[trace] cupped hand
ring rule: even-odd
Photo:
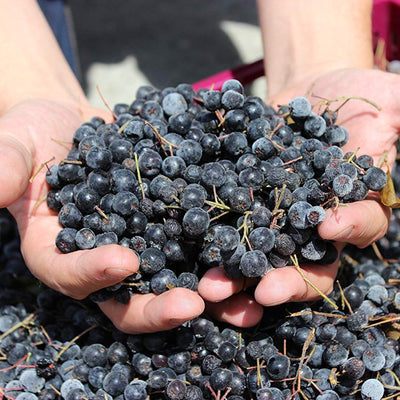
[[[352,99],[339,110],[337,123],[347,129],[350,135],[349,141],[343,149],[345,152],[358,150],[357,155],[370,154],[377,164],[382,155],[387,152],[388,166],[393,166],[397,151],[397,144],[400,128],[400,76],[382,71],[367,69],[345,69],[327,72],[316,77],[306,78],[298,84],[282,91],[268,100],[274,106],[287,104],[294,97],[307,95],[313,107],[313,112],[323,112],[327,105],[321,99],[333,99],[350,96],[365,98],[377,104],[382,109],[379,111],[367,102],[357,99]],[[253,299],[243,293],[242,289],[255,282],[247,282],[242,279],[232,281],[227,278],[221,267],[209,270],[201,280],[199,286],[199,292],[209,305],[208,309],[215,317],[239,326],[250,326],[256,324],[262,318],[263,306],[270,306],[292,301],[305,301],[317,299],[319,295],[303,278],[293,265],[269,271],[257,284]],[[325,220],[319,225],[318,230],[321,237],[328,240],[333,240],[339,252],[347,242],[360,247],[366,247],[382,237],[387,230],[391,210],[381,204],[377,193],[371,193],[366,200],[327,210]],[[301,265],[304,274],[319,290],[326,294],[331,293],[338,268],[338,259],[332,265]],[[343,101],[330,102],[330,108],[333,112]],[[239,300],[246,295],[246,301]]]
[[[21,240],[21,250],[27,266],[36,277],[50,287],[76,299],[82,299],[96,290],[115,284],[138,270],[138,259],[131,250],[117,245],[109,245],[90,250],[82,250],[67,254],[61,254],[55,246],[55,238],[60,229],[57,214],[48,208],[45,200],[48,189],[45,179],[46,168],[41,169],[30,184],[29,180],[42,164],[54,158],[51,163],[57,163],[65,157],[71,147],[73,132],[83,121],[82,116],[86,119],[97,115],[109,120],[110,114],[91,107],[86,103],[79,105],[63,102],[40,100],[31,100],[17,104],[0,117],[0,147],[2,154],[0,161],[2,172],[0,176],[0,207],[8,207],[17,222]],[[201,314],[205,302],[195,293],[186,289],[175,289],[159,296],[153,294],[132,296],[130,304],[124,305],[112,300],[99,305],[116,327],[126,332],[145,332],[169,329]]]

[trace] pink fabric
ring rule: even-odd
[[[374,46],[375,46],[379,38],[383,39],[386,45],[386,57],[389,61],[397,59],[400,59],[400,0],[374,0],[373,9],[372,29],[374,42]]]

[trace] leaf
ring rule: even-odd
[[[394,186],[389,169],[388,170],[386,174],[387,174],[387,182],[384,188],[380,191],[381,199],[381,203],[386,206],[393,208],[400,208],[400,199],[396,194],[396,192]]]

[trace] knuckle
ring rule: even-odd
[[[124,321],[113,320],[113,325],[120,331],[124,333],[132,333],[132,328],[128,322]]]

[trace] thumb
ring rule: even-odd
[[[33,167],[33,163],[31,154],[27,147],[20,140],[10,133],[4,130],[2,124],[0,124],[0,142],[1,156],[0,167],[2,172],[0,175],[0,186],[3,190],[0,190],[0,209],[10,205],[20,198],[27,188],[29,182],[29,178]]]
[[[82,299],[86,297],[90,294],[102,288],[108,287],[120,282],[130,275],[138,271],[139,265],[139,261],[134,252],[127,248],[117,245],[106,245],[95,249],[78,251],[67,254],[61,254],[53,248],[42,249],[42,254],[35,254],[37,260],[30,266],[31,272],[35,275],[48,286],[68,296],[78,299]]]
[[[390,218],[390,208],[383,206],[371,193],[368,198],[362,201],[357,202],[344,205],[335,210],[331,209],[327,210],[325,219],[318,227],[318,232],[323,239],[349,243],[362,248],[369,245],[383,237],[388,227]]]

